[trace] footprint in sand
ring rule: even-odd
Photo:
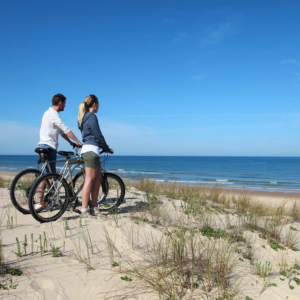
[[[81,263],[77,260],[73,258],[63,257],[64,258],[60,258],[60,260],[62,263],[68,265],[69,267],[72,263],[73,266],[74,264],[81,265]]]
[[[50,300],[54,299],[59,300],[65,300],[69,299],[65,293],[64,294],[64,290],[58,281],[58,280],[53,279],[44,277],[45,278],[39,278],[34,281],[30,284],[30,287],[35,291],[34,293],[35,299],[45,299]]]
[[[266,291],[262,294],[261,299],[266,300],[280,300],[282,299],[295,300],[299,299],[300,293],[298,292],[289,291],[287,286],[283,286],[285,287],[282,289],[274,287]]]

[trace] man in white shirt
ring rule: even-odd
[[[59,112],[64,111],[66,103],[66,97],[61,94],[55,94],[52,99],[52,106],[44,114],[42,120],[40,131],[40,140],[38,144],[40,147],[48,149],[48,159],[51,161],[55,161],[57,157],[58,140],[58,136],[61,135],[73,148],[76,144],[69,139],[70,138],[75,141],[77,145],[82,146],[82,144],[76,137],[73,133],[64,123],[59,116]],[[56,163],[51,163],[50,166],[51,172],[56,172]]]

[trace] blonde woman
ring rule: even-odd
[[[81,216],[84,218],[93,218],[95,217],[102,218],[98,208],[97,200],[102,178],[100,168],[100,147],[106,152],[113,154],[113,150],[109,148],[101,132],[96,114],[98,111],[99,105],[98,98],[94,95],[90,95],[79,105],[78,124],[80,131],[81,129],[83,145],[81,152],[81,157],[83,158],[85,165],[85,175],[86,173],[85,182],[82,191],[82,203]],[[88,208],[88,202],[91,195],[92,205],[91,211]]]

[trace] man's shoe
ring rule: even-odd
[[[48,203],[45,208],[43,208],[41,203],[38,203],[34,205],[34,208],[35,210],[39,210],[45,212],[49,211],[51,208],[51,207]]]
[[[43,206],[39,203],[37,203],[34,205],[34,209],[37,210],[41,209],[42,207]]]

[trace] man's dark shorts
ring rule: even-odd
[[[48,149],[48,160],[51,161],[56,161],[57,159],[57,151],[53,148],[47,145],[43,144],[42,144],[38,147]],[[51,172],[52,173],[56,173],[56,162],[54,162],[49,164],[50,166],[50,172],[48,168],[45,169],[45,173],[47,174]]]

